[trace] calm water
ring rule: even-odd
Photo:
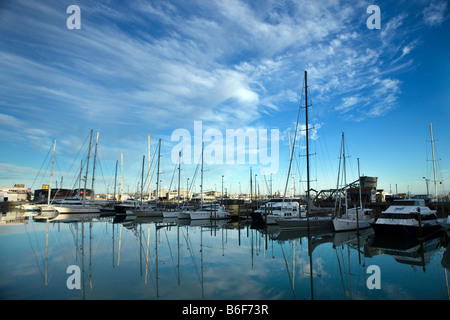
[[[444,234],[420,244],[375,237],[371,228],[358,238],[355,233],[326,233],[309,235],[297,232],[282,232],[276,227],[269,227],[266,231],[253,228],[250,223],[225,222],[196,222],[143,218],[119,221],[113,217],[95,217],[47,222],[24,216],[24,212],[9,212],[2,215],[0,230],[0,296],[1,300],[14,299],[123,299],[256,300],[264,299],[299,300],[363,299],[367,300],[390,299],[424,299],[449,300],[450,294],[448,235]],[[80,289],[68,289],[67,278],[75,279],[76,273],[68,272],[68,266],[79,266]],[[380,289],[368,289],[367,281],[378,281]],[[379,273],[368,272],[368,267],[374,265],[379,267]]]

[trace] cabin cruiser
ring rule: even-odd
[[[188,211],[184,211],[184,212],[189,214],[191,220],[210,219],[223,219],[230,218],[231,216],[229,212],[224,209],[226,208],[222,205],[216,204],[204,204],[202,207],[197,210]]]
[[[121,203],[115,205],[114,208],[116,213],[122,214],[126,214],[126,211],[129,210],[133,211],[139,207],[139,201],[135,199],[129,199],[125,200]]]
[[[306,205],[300,205],[298,201],[299,200],[286,198],[285,201],[277,201],[280,199],[276,199],[276,201],[270,201],[256,210],[255,213],[259,215],[268,225],[273,224],[277,224],[277,220],[285,218],[298,217],[300,216],[305,217]]]
[[[89,202],[84,201],[76,197],[71,198],[66,198],[59,200],[55,200],[53,203],[53,208],[60,214],[69,214],[90,213],[100,213],[100,205],[95,205]]]
[[[425,236],[437,231],[441,228],[437,218],[436,211],[426,207],[424,199],[406,199],[402,200],[395,200],[387,210],[382,212],[379,218],[374,223],[370,224],[376,233],[393,235],[414,236]]]

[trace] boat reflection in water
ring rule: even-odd
[[[409,238],[384,235],[376,235],[370,245],[372,249],[377,249],[384,254],[391,256],[399,263],[414,266],[421,266],[425,272],[425,267],[430,264],[432,258],[436,252],[440,250],[442,241],[441,234],[438,233],[422,241],[417,238],[407,237]]]
[[[5,245],[0,248],[0,255],[5,258],[0,265],[0,273],[9,279],[0,283],[0,291],[3,299],[163,299],[192,300],[203,299],[228,300],[359,299],[448,299],[446,271],[448,267],[447,238],[438,237],[411,244],[392,240],[374,234],[373,229],[338,233],[328,230],[305,231],[297,230],[284,230],[276,225],[254,230],[250,221],[171,219],[122,215],[103,217],[97,214],[83,215],[58,215],[54,217],[28,216],[23,213],[3,215],[9,222],[0,226],[0,235]],[[366,285],[369,265],[378,265],[382,273],[381,290],[369,290]],[[80,268],[81,290],[66,290],[67,267],[74,265]],[[423,272],[418,273],[405,265],[422,267]]]

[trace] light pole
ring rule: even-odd
[[[223,193],[224,179],[224,175],[222,175],[222,185],[221,200],[221,205],[223,205]]]
[[[422,178],[424,179],[426,183],[427,196],[428,198],[429,190],[428,185],[429,179],[425,179],[427,178],[425,177]]]
[[[189,199],[189,182],[190,178],[187,178],[187,190],[186,188],[187,191],[186,198]]]

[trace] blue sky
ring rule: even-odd
[[[260,130],[279,130],[279,170],[273,177],[273,190],[284,190],[289,160],[289,132],[293,140],[299,103],[304,103],[302,95],[304,71],[308,72],[309,121],[311,128],[311,171],[312,187],[318,190],[332,188],[336,183],[341,134],[345,132],[348,160],[348,180],[357,179],[356,159],[360,158],[361,174],[378,177],[378,187],[388,191],[426,193],[424,177],[433,180],[432,171],[429,123],[432,123],[438,162],[438,180],[444,181],[439,190],[443,192],[450,175],[450,54],[448,37],[450,32],[449,3],[441,0],[385,1],[213,1],[1,1],[0,8],[0,186],[22,183],[34,189],[49,181],[49,166],[43,162],[55,138],[57,142],[54,182],[64,177],[64,187],[74,187],[82,156],[86,151],[90,129],[99,132],[98,159],[95,189],[100,192],[113,189],[115,162],[124,154],[124,188],[134,190],[140,181],[142,156],[147,156],[147,135],[151,136],[153,156],[158,140],[162,139],[162,184],[169,187],[175,165],[170,154],[177,142],[170,139],[175,129],[186,129],[193,135],[195,121],[202,121],[203,130],[213,129],[225,135],[227,129]],[[249,192],[249,167],[262,179],[260,160],[255,164],[208,164],[205,169],[205,190],[220,189],[223,174],[225,188],[232,192]],[[297,193],[305,191],[304,131],[298,131],[293,172]],[[381,29],[369,29],[365,23],[370,16],[365,10],[374,3],[381,9]],[[81,29],[68,29],[65,22],[72,14],[66,12],[67,6],[78,5],[81,12]],[[182,164],[183,185],[194,176],[196,165]],[[261,149],[247,148],[235,152],[258,153]],[[300,121],[304,128],[303,109]]]

